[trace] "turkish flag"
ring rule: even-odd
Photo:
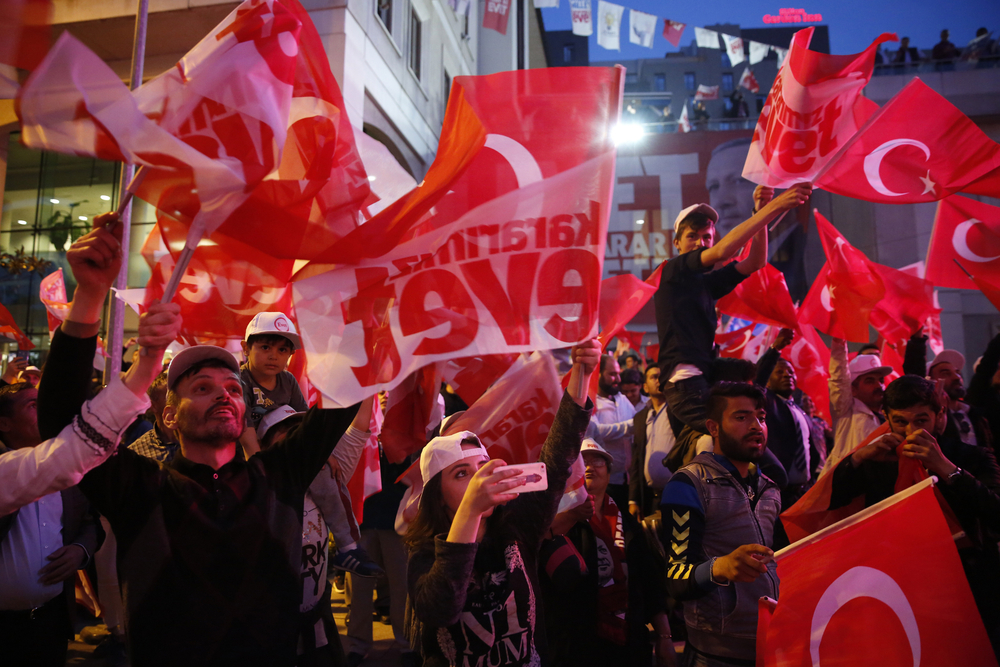
[[[387,460],[391,463],[398,463],[419,450],[427,443],[429,432],[433,431],[444,417],[443,410],[439,405],[438,399],[441,387],[441,377],[435,364],[424,367],[411,374],[401,383],[388,392],[385,415],[382,427],[382,446]]]
[[[4,17],[0,25],[0,99],[13,99],[18,87],[17,75],[13,68],[32,70],[39,64],[44,57],[51,43],[51,15],[53,7],[51,0],[0,0],[0,16]]]
[[[872,75],[876,50],[881,43],[898,39],[894,34],[883,33],[862,53],[843,56],[822,54],[808,49],[814,29],[810,27],[795,33],[788,54],[769,93],[756,127],[743,172],[743,177],[756,183],[785,189],[798,182],[811,181],[827,164],[877,109],[877,105],[860,94]]]
[[[770,667],[810,667],[814,665],[878,665],[888,667],[923,665],[993,665],[997,663],[977,609],[946,520],[929,480],[869,509],[812,540],[794,544],[776,555],[781,594],[765,635],[757,640],[764,643],[764,665]]]
[[[199,340],[235,338],[241,340],[250,321],[258,312],[269,311],[292,315],[292,290],[288,283],[294,264],[292,260],[276,260],[256,246],[232,241],[223,245],[203,244],[198,246],[186,269],[174,298],[184,313],[181,335],[190,345]],[[143,246],[142,253],[151,269],[144,302],[147,307],[162,298],[165,286],[173,272],[176,260],[162,240],[160,228],[170,231],[181,224],[163,216],[160,226],[151,231]]]
[[[438,367],[443,378],[467,405],[472,405],[486,392],[493,383],[507,372],[518,358],[520,354],[499,354],[495,355],[482,355],[474,357],[467,357],[439,362]]]
[[[801,321],[796,328],[796,335],[791,344],[782,350],[781,355],[791,363],[796,373],[796,385],[812,399],[817,414],[829,424],[831,420],[828,383],[830,352],[812,325]]]
[[[714,100],[719,99],[719,86],[708,86],[699,84],[694,97],[695,100]]]
[[[876,343],[879,347],[880,353],[879,357],[883,365],[892,366],[893,372],[886,376],[884,383],[887,385],[904,374],[903,369],[905,346],[902,354],[895,345],[891,344],[881,336]]]
[[[686,24],[666,19],[664,20],[663,37],[675,47],[678,47]]]
[[[849,244],[846,240],[819,212],[815,211],[817,226],[828,261],[821,270],[800,309],[800,320],[813,324],[819,330],[836,337],[858,342],[866,342],[870,339],[868,330],[870,313],[883,297],[886,289],[874,263],[861,252]]]
[[[63,271],[61,267],[42,279],[39,288],[39,299],[45,305],[48,324],[51,339],[55,330],[68,317],[69,306]]]
[[[596,335],[600,279],[612,189],[615,154],[608,130],[619,115],[623,77],[621,68],[552,68],[456,78],[436,159],[421,185],[359,227],[296,274],[294,297],[296,314],[310,360],[310,378],[334,405],[348,405],[380,389],[390,389],[419,367],[449,359],[567,347]]]
[[[926,326],[928,319],[937,315],[942,311],[934,305],[934,285],[929,281],[899,270],[877,264],[871,263],[872,268],[880,277],[885,287],[885,296],[871,312],[870,320],[873,327],[892,345],[902,344],[922,326]]]
[[[760,86],[754,74],[749,67],[746,67],[739,81],[739,86],[745,88],[750,92],[757,94],[760,90]]]
[[[716,332],[714,339],[715,345],[718,345],[718,356],[730,358],[746,358],[745,354],[753,337],[753,330],[755,325],[752,324],[729,332]]]
[[[383,417],[379,397],[376,396],[365,400],[375,401],[369,426],[370,435],[365,444],[358,462],[347,484],[352,508],[358,525],[363,523],[364,511],[364,500],[382,490],[381,469],[379,454],[379,436],[381,432]]]
[[[7,308],[0,304],[0,333],[1,333],[13,338],[17,343],[20,350],[25,351],[33,349],[35,346],[17,325],[12,315]]]
[[[753,273],[744,280],[731,292],[716,302],[718,310],[725,314],[759,323],[793,329],[798,326],[798,318],[795,307],[789,293],[783,274],[770,264],[766,264],[763,268]]]
[[[628,323],[650,299],[659,287],[663,264],[661,263],[645,281],[641,281],[630,273],[612,276],[601,281],[601,293],[599,319],[602,324],[602,330],[598,337],[604,347],[623,330]]]
[[[961,190],[1000,166],[1000,145],[989,138],[977,125],[943,97],[915,77],[868,121],[866,125],[852,138],[813,185],[827,191],[867,201],[900,204],[939,200]]]
[[[1000,283],[1000,208],[975,200],[959,196],[952,196],[940,201],[937,208],[932,237],[928,249],[926,264],[926,279],[937,286],[964,289],[976,289],[975,283],[954,263],[956,259],[972,273],[986,280]]]
[[[987,279],[979,277],[975,274],[972,274],[974,282],[980,290],[994,306],[996,308],[1000,311],[1000,286]]]
[[[1000,198],[1000,168],[991,171],[967,186],[963,188],[962,192],[969,194],[987,196],[996,198]]]

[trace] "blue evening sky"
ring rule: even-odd
[[[950,30],[950,40],[960,48],[973,38],[977,29],[983,25],[997,37],[1000,33],[1000,0],[960,0],[956,2],[943,2],[939,0],[918,0],[886,2],[875,2],[859,0],[805,0],[793,3],[781,0],[688,0],[683,2],[656,0],[618,0],[624,7],[620,54],[597,45],[596,33],[590,37],[590,61],[662,57],[665,52],[677,50],[662,37],[662,19],[667,18],[687,24],[681,43],[683,47],[694,39],[693,27],[719,23],[733,23],[745,28],[767,27],[763,21],[763,15],[777,15],[782,7],[800,8],[811,14],[820,13],[829,29],[832,54],[848,54],[862,51],[881,32],[896,32],[900,37],[909,36],[911,46],[929,50],[938,42],[940,31],[946,28]],[[628,9],[643,11],[660,17],[652,50],[630,43],[628,39]],[[569,1],[561,0],[559,8],[541,9],[546,30],[571,29]],[[592,0],[592,11],[596,14],[598,0]],[[891,42],[886,48],[896,48]]]

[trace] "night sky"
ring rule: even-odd
[[[971,40],[979,27],[985,27],[997,36],[1000,32],[1000,0],[960,0],[956,2],[942,2],[938,0],[919,0],[888,2],[874,2],[858,0],[808,0],[804,3],[784,3],[779,0],[690,0],[683,2],[656,0],[622,0],[616,3],[624,5],[621,52],[607,50],[597,45],[596,33],[590,37],[590,61],[663,57],[663,53],[677,50],[662,37],[662,19],[667,18],[688,24],[680,45],[687,46],[694,38],[693,27],[719,23],[735,23],[744,28],[765,27],[764,15],[777,15],[782,7],[800,8],[811,14],[820,13],[823,18],[822,24],[828,25],[832,53],[845,54],[860,52],[881,32],[896,32],[900,37],[909,36],[911,46],[929,50],[937,43],[941,29],[949,28],[951,41],[961,48]],[[643,11],[660,17],[652,50],[628,42],[628,9]],[[571,29],[569,0],[560,0],[560,8],[541,10],[546,30]],[[592,10],[596,16],[598,0],[592,0]],[[890,43],[887,47],[895,50],[896,44]]]

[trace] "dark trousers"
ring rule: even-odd
[[[661,382],[661,387],[664,393],[667,404],[668,417],[675,434],[680,434],[685,426],[704,434],[709,433],[705,424],[707,411],[706,406],[709,390],[708,380],[703,374],[673,383],[668,381]]]
[[[68,636],[70,628],[69,612],[65,597],[60,594],[42,606],[33,611],[0,611],[0,664],[28,667],[64,667],[67,658],[68,644]]]

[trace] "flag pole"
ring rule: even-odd
[[[139,185],[133,178],[141,182],[140,176],[144,177],[146,170],[140,169],[136,175],[134,165],[123,163],[120,177],[119,190],[120,203],[118,209],[120,223],[122,227],[122,239],[121,243],[123,262],[114,286],[119,290],[127,289],[130,250],[131,202],[132,189]],[[122,345],[124,334],[124,319],[127,306],[123,301],[112,296],[109,304],[105,350],[109,356],[105,366],[104,385],[120,373],[122,364]],[[142,84],[148,17],[149,0],[137,0],[136,21],[133,47],[130,89],[134,90]]]
[[[971,273],[970,274],[958,260],[957,258],[953,258],[953,260],[958,267],[964,272],[970,280],[975,280]]]

